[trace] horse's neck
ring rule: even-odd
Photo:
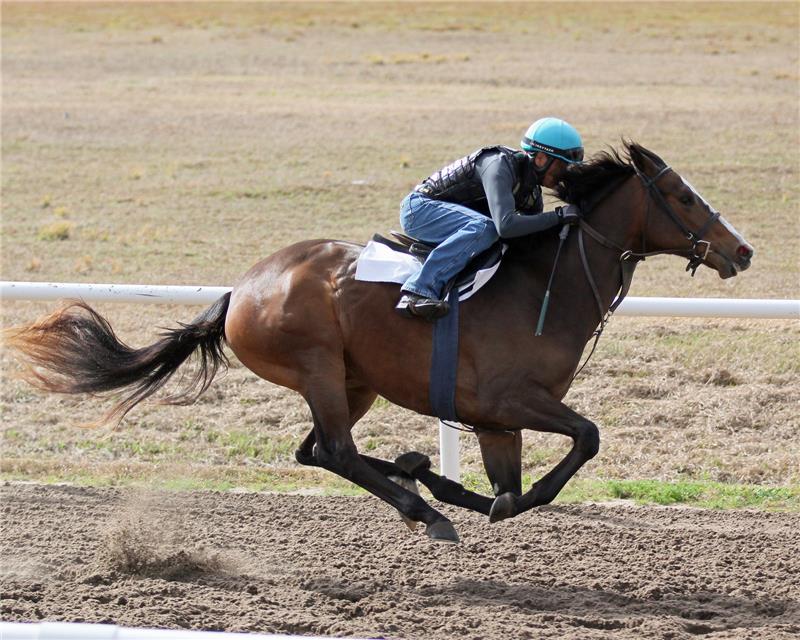
[[[601,320],[600,311],[580,254],[578,228],[572,228],[558,263],[552,289],[549,315],[554,314],[568,322],[585,344]],[[587,217],[587,222],[610,242],[620,247],[637,249],[636,243],[640,241],[641,221],[635,210],[639,202],[634,183],[619,188],[610,196],[602,201]],[[601,244],[585,232],[583,238],[586,261],[598,291],[603,315],[608,311],[620,287],[621,281],[620,253]],[[542,252],[548,257],[535,266],[537,280],[541,283],[541,275],[544,271],[549,277],[555,250]],[[553,247],[557,246],[558,239],[553,239]]]

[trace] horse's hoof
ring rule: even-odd
[[[402,470],[410,476],[414,477],[417,472],[429,470],[431,466],[431,461],[429,457],[418,452],[408,452],[395,459],[395,464]]]
[[[430,539],[438,542],[442,542],[456,544],[460,542],[460,539],[455,529],[450,521],[446,520],[440,520],[426,526],[426,533]]]
[[[309,466],[318,466],[316,459],[313,454],[314,453],[309,453],[301,449],[297,449],[295,452],[295,458],[298,463],[302,465]]]
[[[516,496],[510,492],[506,492],[496,497],[490,510],[489,518],[491,523],[493,523],[512,517],[517,514],[516,505]]]
[[[420,495],[416,481],[406,476],[391,475],[387,478],[403,488],[418,496]],[[411,531],[415,531],[419,523],[416,521],[411,519],[400,513],[402,519],[406,525]]]

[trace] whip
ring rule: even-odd
[[[558,247],[545,294],[540,312],[535,334],[535,336],[541,336],[549,304],[551,287],[553,281],[558,260],[564,243],[569,233],[571,224],[564,224],[559,234],[560,241]]]

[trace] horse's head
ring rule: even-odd
[[[654,153],[635,143],[626,143],[625,147],[632,166],[641,182],[645,197],[643,231],[642,236],[645,252],[660,251],[690,257],[687,269],[696,269],[699,264],[704,264],[716,270],[723,279],[735,276],[740,271],[749,268],[754,249],[689,183],[667,165]]]

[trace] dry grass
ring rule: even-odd
[[[706,269],[690,281],[677,260],[653,259],[639,270],[631,295],[798,297],[800,277],[797,11],[793,5],[557,4],[545,13],[523,4],[437,4],[432,9],[392,4],[173,4],[155,6],[6,4],[3,8],[2,279],[230,284],[257,259],[289,243],[313,236],[366,240],[374,231],[396,227],[397,205],[410,186],[445,162],[489,141],[513,145],[531,120],[544,113],[560,113],[579,127],[591,152],[628,135],[655,150],[691,180],[757,248],[753,269],[724,283]],[[594,361],[566,400],[602,426],[603,449],[581,477],[692,479],[784,484],[800,482],[798,463],[800,379],[797,323],[639,320],[615,319]],[[236,367],[193,408],[144,406],[115,433],[96,433],[73,426],[98,416],[107,404],[91,399],[40,397],[7,375],[14,370],[3,353],[3,468],[7,474],[30,477],[71,476],[86,482],[82,467],[112,480],[129,476],[159,479],[186,474],[249,482],[257,472],[307,481],[291,460],[292,449],[311,424],[301,400]],[[433,421],[379,402],[357,429],[360,447],[388,458],[412,447],[433,454],[438,448]],[[188,308],[101,306],[123,338],[133,344],[151,343],[156,328],[194,315]],[[527,471],[541,474],[565,452],[561,438],[526,434]],[[3,304],[3,325],[31,320],[47,310],[48,304]],[[476,447],[465,439],[465,467],[480,472]]]

